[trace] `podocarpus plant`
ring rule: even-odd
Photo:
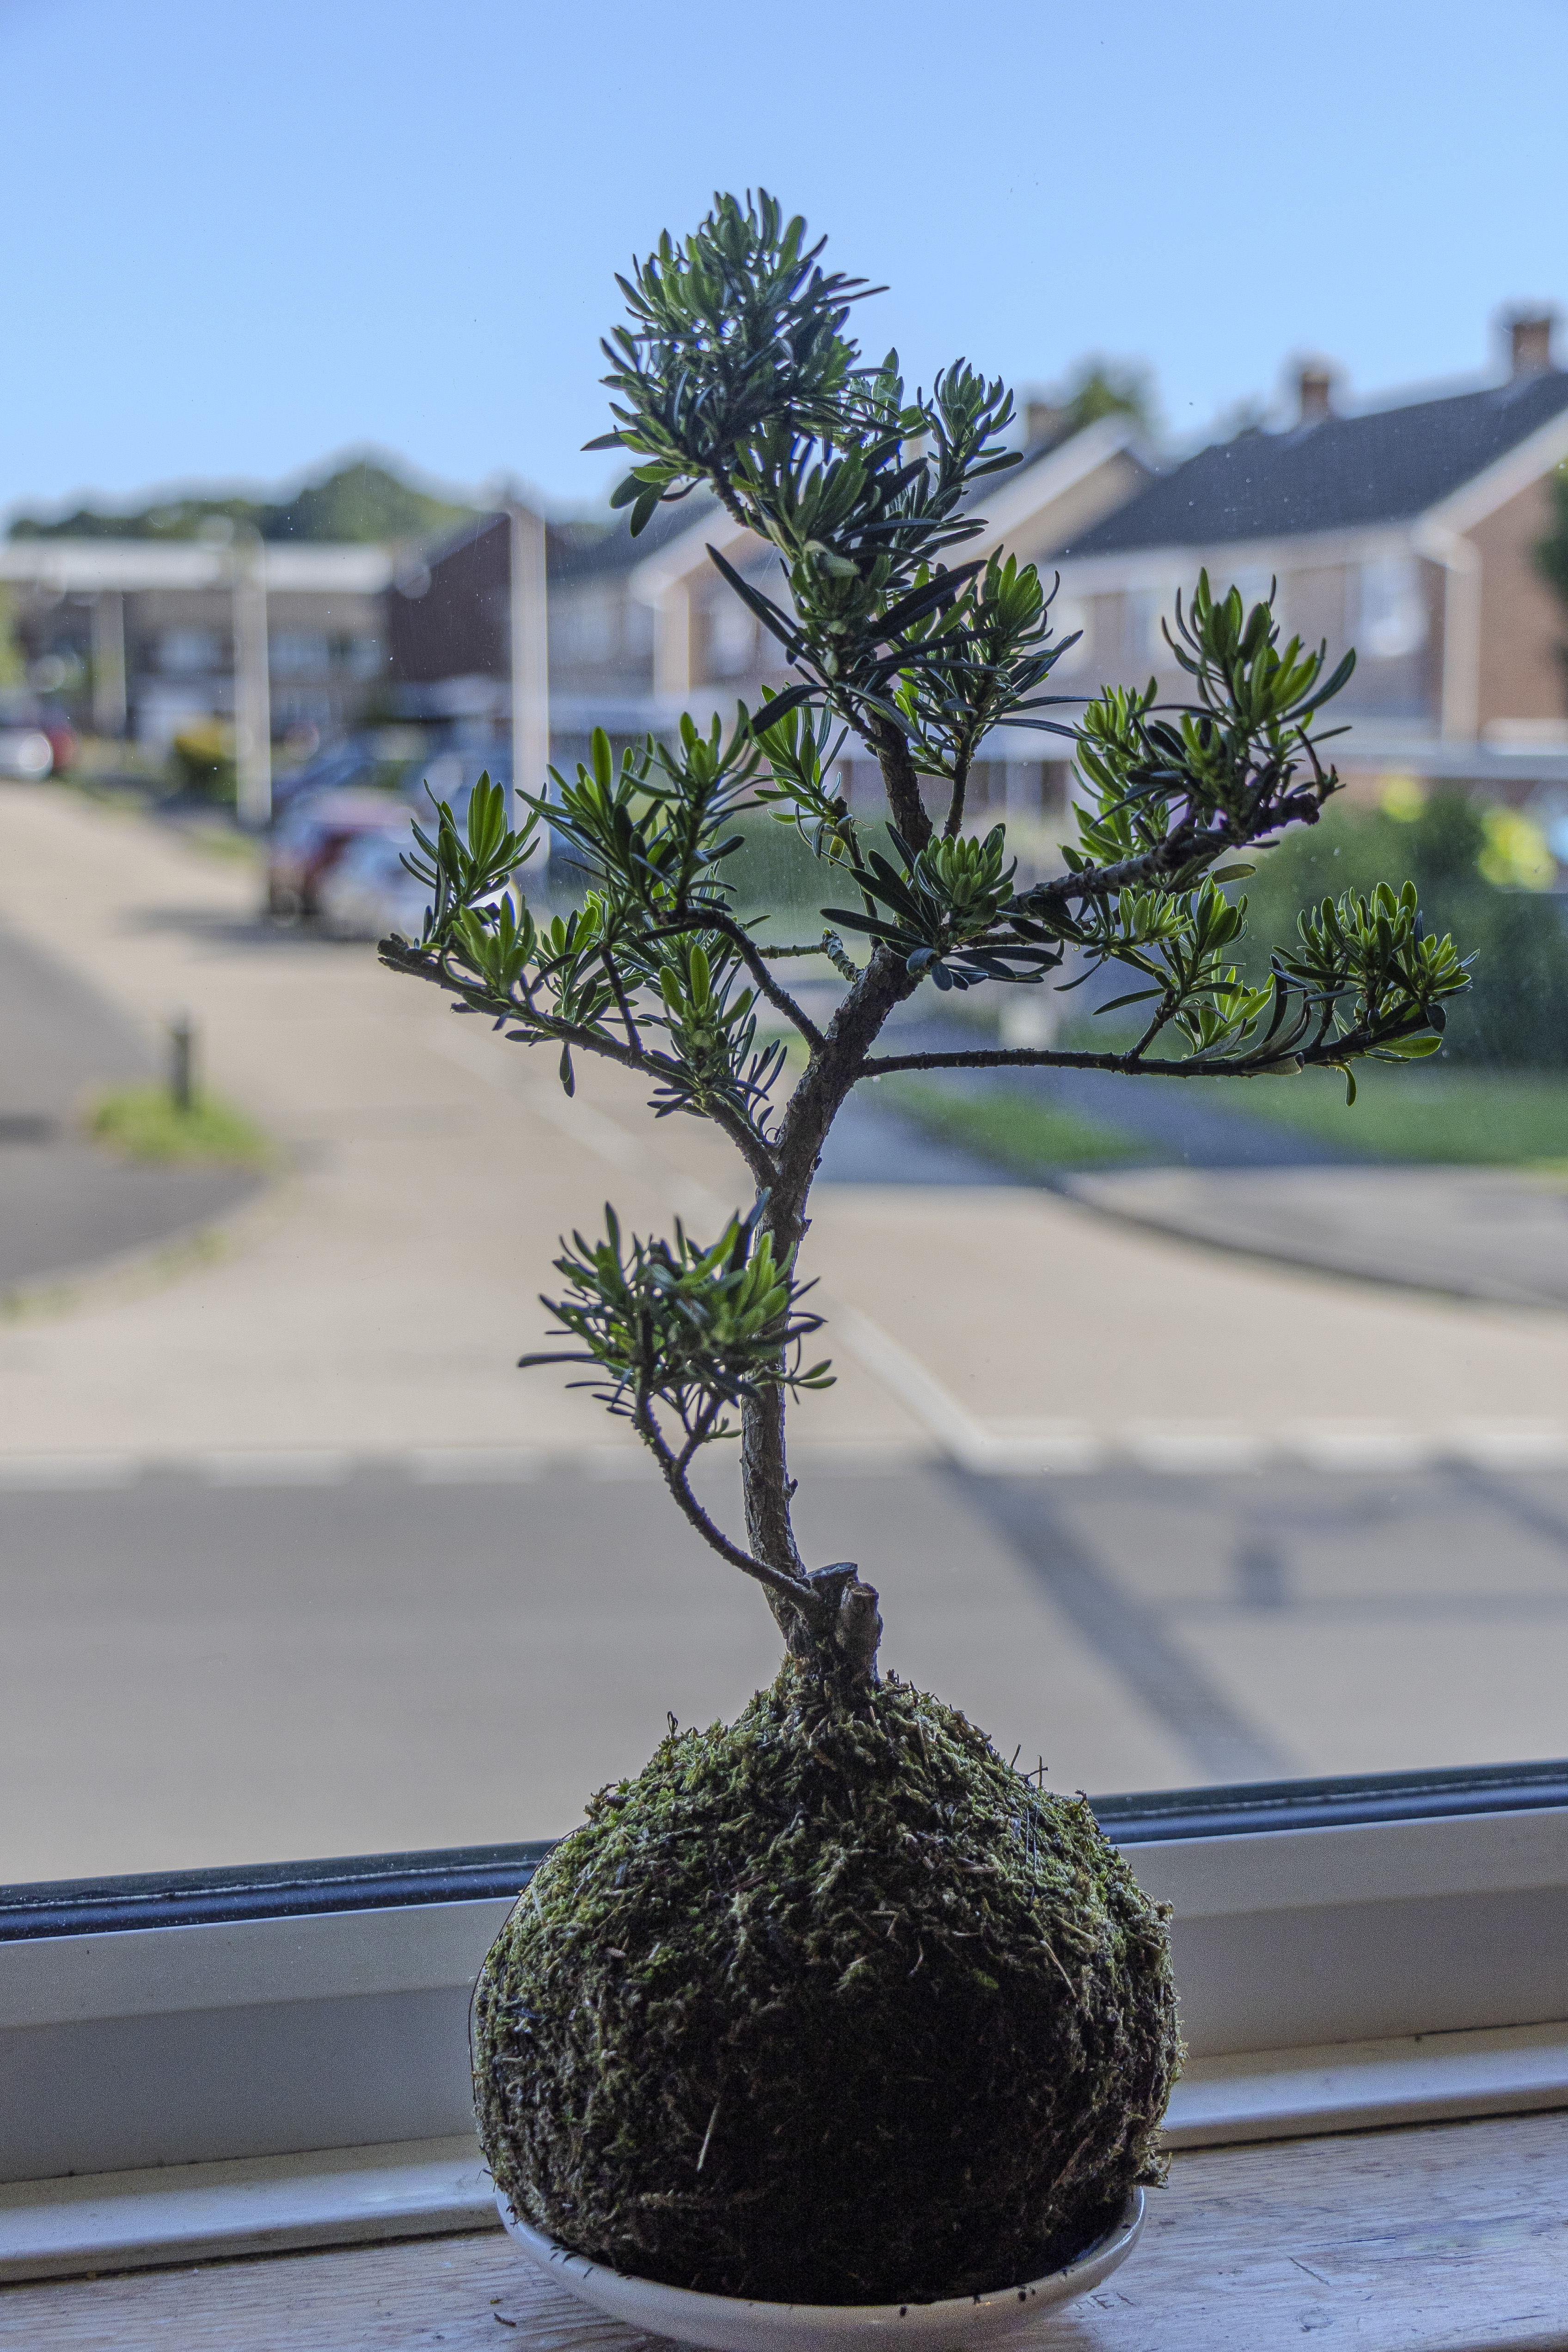
[[[766,1592],[786,1647],[779,1678],[731,1727],[670,1737],[640,1777],[604,1792],[534,1880],[486,1965],[476,2011],[476,2098],[491,2168],[520,2216],[612,2267],[720,2292],[796,2300],[878,2302],[973,2292],[1035,2275],[1077,2251],[1158,2164],[1154,2142],[1179,2053],[1164,1927],[1088,1811],[1020,1778],[954,1710],[878,1671],[879,1596],[853,1565],[808,1566],[794,1536],[784,1419],[791,1394],[826,1382],[800,1265],[812,1180],[832,1122],[854,1086],[886,1070],[1027,1064],[1254,1080],[1433,1052],[1465,970],[1450,941],[1424,935],[1412,887],[1322,902],[1254,986],[1236,973],[1247,855],[1317,815],[1339,781],[1320,757],[1319,713],[1350,675],[1201,575],[1170,630],[1189,698],[1110,687],[1070,724],[1047,688],[1061,652],[1040,578],[1011,559],[958,560],[981,528],[974,492],[1008,466],[1009,395],[961,362],[911,398],[893,356],[867,367],[845,327],[865,284],[824,271],[804,227],[766,197],[721,200],[692,237],[662,243],[623,285],[631,316],[608,345],[616,446],[637,461],[616,497],[639,532],[661,503],[701,487],[779,558],[773,595],[712,561],[776,643],[792,681],[726,730],[717,719],[613,755],[607,738],[512,830],[500,792],[480,782],[462,835],[444,806],[415,866],[433,895],[421,940],[383,942],[383,959],[557,1059],[569,1094],[578,1055],[598,1055],[648,1083],[654,1110],[710,1119],[740,1152],[755,1196],[717,1235],[574,1237],[552,1307],[569,1349],[523,1361],[581,1364],[610,1412],[630,1421],[703,1540]],[[1126,1050],[875,1051],[884,1024],[916,991],[1058,984],[1069,950],[1079,967],[1124,966],[1144,1025]],[[1056,877],[1020,890],[1002,829],[965,830],[965,786],[987,732],[1005,722],[1073,734],[1079,835]],[[724,878],[747,814],[798,826],[822,863],[821,935],[780,941]],[[510,887],[545,821],[589,881],[580,907],[545,919]],[[701,1449],[739,1434],[746,1538],[720,1528],[690,1482]],[[849,736],[874,756],[887,793],[885,841],[844,798],[835,765]],[[780,978],[793,957],[826,956],[846,985],[820,1026]]]

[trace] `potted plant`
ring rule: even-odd
[[[647,1081],[654,1109],[710,1119],[736,1146],[753,1197],[717,1234],[575,1236],[557,1263],[563,1352],[523,1360],[581,1365],[610,1412],[630,1421],[691,1525],[772,1606],[784,1646],[779,1675],[730,1726],[669,1734],[640,1776],[602,1791],[533,1879],[485,1963],[475,2006],[475,2088],[481,2135],[505,2211],[531,2244],[657,2333],[737,2346],[802,2305],[814,2341],[893,2315],[952,2342],[1090,2275],[1073,2258],[1128,2242],[1139,2189],[1161,2176],[1157,2137],[1180,2052],[1165,1925],[1089,1811],[1016,1773],[956,1710],[879,1669],[879,1595],[853,1564],[808,1565],[794,1538],[784,1423],[791,1395],[827,1382],[801,1265],[812,1179],[834,1118],[857,1083],[888,1069],[1043,1065],[1258,1080],[1430,1054],[1466,971],[1449,940],[1422,935],[1413,887],[1323,903],[1253,988],[1231,961],[1246,904],[1225,892],[1289,824],[1313,822],[1339,780],[1319,757],[1318,713],[1350,676],[1200,577],[1171,635],[1191,696],[1158,708],[1153,690],[1102,689],[1074,726],[1043,715],[1061,644],[1033,567],[960,560],[980,484],[1009,466],[1010,396],[961,362],[911,398],[893,356],[867,367],[845,327],[865,284],[831,273],[767,194],[721,198],[698,231],[637,267],[609,353],[616,446],[636,460],[615,499],[638,532],[661,503],[700,487],[779,557],[776,595],[712,561],[779,646],[793,680],[725,732],[717,720],[614,755],[607,739],[513,830],[500,791],[480,780],[462,835],[444,805],[414,866],[433,895],[421,940],[384,941],[383,959],[553,1056],[570,1095],[577,1055],[598,1055]],[[1144,1025],[1125,1050],[876,1052],[888,1017],[918,991],[1047,985],[1070,950],[1080,967],[1125,966]],[[1056,878],[1019,890],[1002,828],[965,830],[965,782],[988,731],[1003,722],[1072,734],[1079,835]],[[817,937],[779,940],[724,878],[744,815],[760,811],[805,834],[830,898]],[[589,882],[574,912],[537,917],[510,886],[546,821]],[[691,1484],[702,1448],[740,1439],[745,1537],[720,1528]],[[847,735],[875,757],[887,793],[885,836],[846,803],[834,764]],[[789,959],[826,955],[846,986],[825,1027],[789,992]],[[794,1035],[798,1062],[763,1030],[764,1014]]]

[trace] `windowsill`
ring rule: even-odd
[[[484,1953],[543,1849],[508,1847],[195,1873],[185,1878],[8,1889],[0,1902],[0,2279],[16,2280],[496,2227],[472,2127],[467,2032],[471,1987]],[[1152,1895],[1170,1902],[1189,2064],[1170,2111],[1170,2144],[1183,2151],[1568,2106],[1568,1767],[1557,1765],[1103,1800],[1100,1815]]]
[[[46,2278],[497,2227],[492,2191],[475,2139],[459,2136],[203,2164],[166,2166],[0,2186],[0,2282]],[[1184,2150],[1568,2107],[1568,2023],[1194,2059],[1173,2096],[1165,2137],[1173,2149]]]
[[[1029,2333],[1028,2342],[1067,2352],[1259,2352],[1308,2336],[1327,2349],[1423,2347],[1423,2352],[1561,2352],[1568,2305],[1561,2194],[1565,2121],[1557,2116],[1446,2125],[1268,2147],[1193,2150],[1175,2157],[1169,2189],[1151,2195],[1144,2235],[1125,2266],[1096,2291]],[[382,2352],[408,2352],[439,2342],[451,2352],[497,2352],[503,2342],[554,2352],[629,2352],[647,2341],[584,2310],[493,2231],[252,2261],[9,2287],[0,2292],[0,2329],[8,2342],[70,2347],[221,2344],[227,2352],[371,2343]]]

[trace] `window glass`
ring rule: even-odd
[[[634,259],[696,229],[718,189],[772,190],[869,290],[846,321],[870,368],[892,347],[910,401],[960,355],[1016,394],[943,563],[1027,556],[1068,650],[965,754],[964,838],[1002,827],[1016,894],[1066,875],[1063,843],[1120,871],[1114,824],[1071,733],[1101,689],[1156,690],[1131,799],[1205,751],[1187,635],[1203,577],[1347,675],[1274,746],[1310,820],[1248,837],[1263,768],[1205,771],[1240,845],[1210,864],[1247,927],[1222,953],[1230,1040],[1156,1015],[1172,970],[1141,848],[1102,906],[1128,954],[1107,962],[1086,921],[1042,983],[1013,984],[902,940],[907,992],[824,1148],[799,1267],[837,1382],[790,1405],[795,1528],[808,1566],[854,1560],[882,1597],[885,1665],[938,1689],[1058,1787],[1106,1792],[1542,1759],[1568,1748],[1568,299],[1560,113],[1568,22],[1500,0],[1481,46],[1451,0],[1418,46],[1396,11],[1235,26],[1156,10],[1021,12],[980,32],[917,0],[891,46],[875,15],[804,2],[785,28],[695,0],[654,43],[624,0],[577,19],[475,0],[441,30],[405,0],[276,1],[259,45],[243,11],[68,0],[0,11],[10,172],[8,421],[0,490],[0,1881],[521,1840],[561,1831],[679,1720],[731,1715],[776,1666],[766,1603],[678,1511],[635,1434],[549,1353],[560,1255],[613,1204],[624,1233],[714,1241],[755,1188],[729,1137],[624,1066],[624,1027],[666,1017],[651,986],[609,1012],[617,1059],[544,1045],[377,961],[378,940],[418,933],[431,890],[408,866],[442,800],[464,824],[479,777],[534,795],[594,757],[753,712],[792,683],[793,593],[722,483],[660,504],[632,536],[605,377]],[[742,809],[721,868],[816,1032],[870,950],[833,825],[897,864],[875,747],[829,727],[822,805]],[[1427,932],[1476,961],[1426,1055],[1326,1066],[1315,1005],[1289,1057],[1268,1052],[1277,954],[1301,963],[1301,911],[1412,879]],[[561,824],[520,884],[542,926],[581,908],[590,879]],[[703,1508],[744,1540],[737,1448],[710,1446],[694,1474]],[[900,464],[939,456],[931,415],[897,424]],[[892,727],[932,643],[880,683]],[[779,528],[795,559],[834,578],[827,539]],[[1275,169],[1282,136],[1311,145],[1310,173]],[[939,832],[952,803],[936,773],[917,788]],[[804,1066],[792,1037],[764,1129]],[[1367,221],[1397,222],[1398,281]],[[1467,124],[1464,173],[1430,126]],[[756,1050],[789,1026],[764,994]]]

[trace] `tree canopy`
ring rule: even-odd
[[[24,540],[59,538],[194,540],[216,520],[251,526],[267,541],[370,542],[422,539],[458,528],[475,512],[469,506],[418,489],[385,463],[360,458],[285,499],[267,500],[219,490],[196,490],[126,513],[85,506],[68,516],[46,520],[26,513],[13,520],[8,536]]]

